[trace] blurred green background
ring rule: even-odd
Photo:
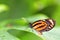
[[[60,40],[60,31],[59,33],[60,27],[60,0],[0,0],[0,40]],[[36,32],[34,32],[36,31],[30,28],[28,23],[30,22],[31,23],[37,20],[44,19],[48,19],[46,18],[51,18],[55,20],[56,21],[56,25],[55,26],[52,30],[48,32],[44,32],[43,35],[40,35]]]

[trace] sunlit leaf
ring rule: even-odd
[[[60,40],[60,31],[59,33],[60,29],[60,28],[55,28],[51,30],[52,31],[46,32],[42,35],[47,39],[45,40]]]

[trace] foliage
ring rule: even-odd
[[[60,27],[60,18],[59,20],[60,14],[60,0],[0,0],[0,40],[60,40],[60,36],[59,38],[60,34],[60,31],[59,33]],[[46,18],[51,18],[55,20],[56,21],[56,25],[51,31],[47,32],[43,32],[43,35],[39,35],[36,31],[30,28],[29,23],[32,23],[37,20],[44,19],[48,19]]]

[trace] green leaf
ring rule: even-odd
[[[51,4],[45,7],[45,8],[40,11],[40,13],[43,13],[50,17],[52,17],[54,12],[56,11],[57,5],[55,4]]]
[[[45,40],[43,38],[36,35],[30,32],[29,32],[22,30],[11,29],[7,31],[9,32],[7,33],[9,33],[14,36],[15,36],[20,39],[23,40]]]
[[[19,39],[9,34],[5,28],[4,29],[0,29],[0,40],[19,40]]]
[[[44,32],[43,36],[47,39],[45,40],[60,40],[60,31],[59,33],[60,29],[60,28],[53,28],[52,30],[48,32]]]
[[[40,20],[47,19],[49,17],[42,13],[37,13],[37,14],[26,18],[28,22],[32,22],[31,23],[35,21]]]
[[[27,17],[23,17],[19,19],[13,19],[15,20],[10,19],[12,20],[7,20],[3,22],[2,23],[2,24],[5,23],[5,25],[12,24],[10,25],[21,26],[27,26],[28,24],[38,20],[46,19],[49,18],[45,15],[41,13],[39,14]]]
[[[54,12],[52,16],[56,21],[57,25],[60,26],[60,18],[59,20],[60,16],[60,5],[57,5],[57,8],[55,12]]]

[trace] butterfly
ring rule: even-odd
[[[43,33],[41,32],[49,31],[54,28],[55,24],[55,20],[51,19],[45,19],[41,20],[38,20],[32,23],[30,23],[30,27],[32,28],[41,34]]]

